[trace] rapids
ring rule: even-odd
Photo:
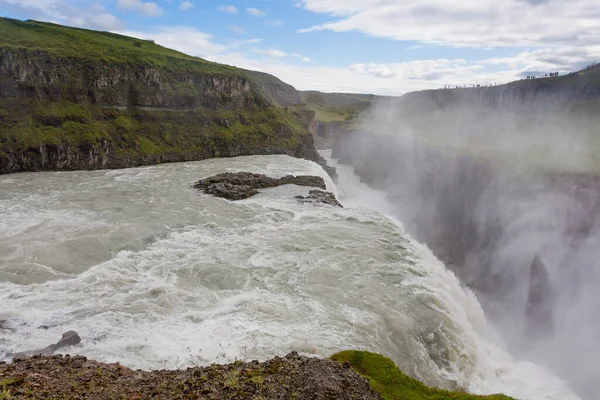
[[[475,296],[425,247],[406,234],[401,223],[388,216],[385,195],[362,185],[348,167],[339,167],[340,176],[337,187],[316,163],[284,156],[253,156],[154,166],[126,170],[28,173],[0,176],[0,320],[7,320],[0,332],[0,358],[8,353],[44,347],[68,330],[75,330],[83,337],[78,352],[96,360],[121,363],[132,368],[153,369],[268,358],[294,350],[322,358],[342,349],[363,349],[388,355],[406,372],[431,385],[483,394],[502,392],[520,399],[578,399],[562,381],[533,363],[514,362],[487,321]],[[265,190],[248,200],[232,202],[201,194],[190,186],[199,179],[227,171],[259,172],[275,177],[291,174],[320,175],[346,208],[299,204],[292,196],[306,194],[309,189],[290,185]]]

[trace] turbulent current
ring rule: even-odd
[[[121,170],[85,172],[29,173],[0,176],[0,320],[6,320],[0,331],[0,358],[8,353],[40,348],[55,342],[64,331],[76,330],[83,340],[77,352],[100,361],[119,362],[130,367],[147,369],[184,368],[193,365],[268,358],[295,350],[308,355],[324,357],[342,349],[363,349],[381,353],[393,359],[403,370],[429,384],[483,394],[502,392],[520,399],[576,399],[568,387],[548,371],[531,363],[513,361],[488,323],[475,296],[425,247],[406,234],[401,223],[385,215],[388,211],[385,195],[360,184],[352,171],[342,166],[337,188],[318,164],[285,156],[252,156]],[[192,188],[194,181],[225,171],[250,171],[277,177],[289,174],[321,175],[346,208],[300,204],[293,196],[308,193],[308,188],[289,185],[265,190],[250,199],[232,202],[205,195]]]

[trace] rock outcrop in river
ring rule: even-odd
[[[219,174],[199,181],[193,186],[207,194],[231,200],[239,200],[247,198],[259,193],[258,189],[270,188],[288,184],[326,189],[326,186],[323,178],[316,176],[307,176],[303,175],[297,176],[288,175],[281,178],[272,178],[262,174],[251,173],[247,172],[239,172],[235,173],[227,173]],[[331,193],[319,190],[310,190],[308,197],[296,196],[302,203],[316,203],[332,205],[342,207],[333,194]]]

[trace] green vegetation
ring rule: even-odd
[[[213,110],[200,107],[189,111],[146,110],[138,108],[120,109],[67,102],[54,102],[30,100],[0,99],[0,110],[8,118],[0,118],[0,157],[5,153],[16,153],[30,151],[38,151],[41,145],[53,145],[85,149],[95,148],[101,152],[112,151],[111,157],[119,166],[119,160],[139,159],[148,156],[160,156],[165,160],[186,160],[246,154],[257,152],[284,152],[295,153],[301,144],[300,137],[309,135],[301,123],[279,108],[273,106],[262,109],[234,110]]]
[[[303,105],[303,102],[299,94],[294,87],[282,81],[278,78],[269,74],[256,71],[242,70],[247,74],[257,83],[263,95],[271,99],[274,103],[284,107],[291,106]]]
[[[310,158],[315,156],[308,130],[298,116],[281,107],[260,84],[240,69],[207,61],[156,45],[152,42],[110,33],[73,28],[47,23],[0,18],[0,57],[9,61],[5,97],[0,99],[0,168],[2,172],[56,168],[70,169],[108,167],[124,167],[170,161],[196,160],[215,157],[255,154],[281,153]],[[25,81],[10,77],[17,73],[10,69],[16,65],[27,70]],[[53,160],[61,157],[60,166]]]
[[[16,377],[8,378],[0,380],[0,400],[8,400],[13,398],[12,393],[11,387],[20,385],[24,381],[24,377],[18,376]]]
[[[452,392],[428,387],[417,380],[409,377],[402,372],[391,360],[378,354],[371,353],[360,351],[344,351],[331,356],[332,359],[341,363],[348,362],[354,370],[369,379],[370,386],[381,395],[386,400],[479,400],[511,400],[511,398],[503,395],[479,396],[456,392]]]
[[[359,114],[369,108],[377,97],[373,95],[355,94],[325,93],[314,91],[299,92],[302,99],[308,108],[315,112],[315,120],[321,122],[340,122],[351,121],[357,118]]]
[[[243,72],[236,68],[211,62],[162,47],[148,40],[143,40],[111,33],[67,27],[59,25],[29,20],[25,21],[4,18],[0,18],[0,49],[26,49],[30,51],[47,53],[57,58],[79,59],[87,61],[138,65],[143,64],[166,69],[214,74],[244,76]]]
[[[355,114],[351,110],[347,110],[340,109],[336,107],[326,106],[318,105],[320,104],[309,103],[306,107],[315,112],[315,120],[321,122],[341,122],[353,119]]]

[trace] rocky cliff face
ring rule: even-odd
[[[205,147],[192,147],[188,149],[168,149],[148,152],[137,142],[133,142],[130,147],[124,148],[118,143],[109,140],[105,140],[91,144],[59,144],[43,143],[35,147],[30,146],[24,149],[9,150],[3,149],[0,153],[0,174],[28,171],[116,169],[158,164],[169,162],[176,162],[195,161],[218,157],[229,157],[253,155],[286,154],[292,156],[312,160],[324,167],[329,174],[335,177],[335,169],[328,167],[326,163],[314,149],[312,138],[308,135],[304,135],[295,147],[288,147],[274,143],[253,144],[241,142],[233,143],[210,143]],[[200,140],[212,140],[203,136]]]
[[[65,101],[95,104],[103,106],[137,106],[188,109],[203,107],[247,108],[254,105],[263,106],[268,102],[253,91],[249,78],[242,75],[220,75],[193,73],[161,69],[146,65],[117,64],[106,62],[91,63],[85,60],[57,58],[46,52],[24,50],[5,49],[0,50],[0,96],[7,98],[30,98],[58,102]]]
[[[4,129],[4,137],[0,137],[0,173],[24,171],[119,168],[175,161],[199,160],[204,158],[258,154],[287,154],[324,163],[314,149],[312,137],[297,118],[276,106],[260,93],[250,78],[242,75],[208,75],[167,71],[152,67],[88,62],[66,59],[54,60],[49,54],[3,49],[0,53],[0,100],[3,106],[0,123]]]
[[[108,33],[84,30],[31,21],[25,22],[0,18],[0,173],[25,171],[121,168],[166,162],[199,160],[207,158],[259,154],[286,154],[315,161],[326,167],[326,163],[315,150],[312,136],[308,130],[314,114],[288,109],[286,103],[302,102],[294,88],[267,74],[246,72],[236,68],[213,63],[160,47],[154,43]]]
[[[568,106],[574,103],[587,102],[600,99],[600,82],[597,81],[598,71],[587,71],[567,76],[516,81],[505,85],[470,88],[459,88],[421,91],[408,93],[401,97],[401,105],[413,109],[454,107],[463,106],[477,106],[501,108],[508,110],[548,110]]]
[[[285,107],[290,106],[297,106],[299,105],[304,106],[304,102],[301,98],[300,93],[292,86],[269,74],[256,71],[244,70],[251,78],[259,84],[263,92],[269,97],[274,100],[280,105]]]
[[[326,122],[313,120],[309,126],[309,128],[315,139],[315,146],[320,149],[331,149],[333,146],[333,141],[337,138],[344,137],[352,127],[352,121],[342,121]]]

